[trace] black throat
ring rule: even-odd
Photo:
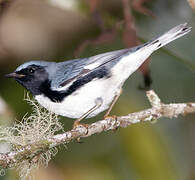
[[[53,90],[51,88],[51,81],[48,80],[48,79],[41,84],[39,88],[39,91],[47,97],[53,102],[62,102],[64,99],[65,98],[73,93],[77,90],[79,89],[86,84],[93,80],[97,78],[97,79],[108,78],[110,77],[110,74],[108,70],[104,67],[103,67],[101,68],[100,68],[87,74],[88,75],[82,76],[80,77],[69,86],[67,90],[63,91],[59,91]]]

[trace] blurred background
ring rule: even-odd
[[[179,102],[195,102],[195,53],[194,49],[195,35],[195,17],[193,9],[195,5],[193,0],[113,0],[12,0],[0,0],[0,7],[0,125],[11,125],[16,119],[20,120],[27,112],[31,113],[31,108],[24,100],[24,88],[12,80],[4,78],[4,74],[11,72],[19,65],[27,61],[33,60],[62,61],[82,57],[86,57],[109,51],[137,45],[159,35],[176,25],[186,22],[192,27],[192,32],[155,53],[139,70],[131,76],[125,84],[123,94],[113,109],[112,114],[123,115],[151,107],[145,95],[145,87],[154,89],[164,103]],[[39,180],[92,180],[102,179],[113,180],[195,180],[195,114],[173,119],[162,118],[155,123],[143,123],[131,126],[125,129],[120,129],[115,132],[107,132],[84,139],[82,143],[71,142],[67,147],[60,147],[58,153],[46,169],[40,169],[34,173],[34,179]],[[13,170],[9,170],[0,179],[11,180],[19,179],[17,173]],[[72,127],[73,120],[60,117],[66,131]],[[102,118],[103,113],[95,118],[84,121],[90,123]],[[1,146],[1,151],[5,148]]]

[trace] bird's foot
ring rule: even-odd
[[[117,116],[115,115],[106,115],[105,114],[104,119],[111,119],[111,120],[116,122],[117,120]],[[113,132],[117,132],[115,131],[119,128],[117,127],[113,129]]]
[[[104,119],[109,119],[116,120],[117,118],[117,116],[115,115],[106,115],[105,114]]]
[[[73,130],[78,129],[76,128],[82,127],[86,128],[86,134],[85,132],[86,136],[88,134],[88,130],[89,124],[84,124],[79,122],[81,121],[75,120],[73,126]],[[83,143],[80,141],[80,137],[75,140],[79,143]]]
[[[85,127],[87,130],[89,126],[89,124],[84,124],[79,122],[81,121],[76,121],[78,120],[74,121],[73,128],[74,129],[78,128],[79,127]]]

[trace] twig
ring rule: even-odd
[[[156,17],[149,9],[144,6],[144,2],[145,3],[149,1],[152,1],[150,0],[133,0],[132,5],[135,10],[139,12],[148,16],[150,16],[154,18],[156,18]]]
[[[48,139],[42,140],[35,143],[29,144],[23,147],[21,147],[20,151],[15,152],[3,153],[0,154],[0,165],[5,168],[13,167],[13,164],[17,164],[18,161],[29,160],[36,160],[36,157],[42,153],[52,148],[62,144],[67,144],[70,142],[79,138],[85,138],[95,134],[101,133],[105,131],[114,130],[117,128],[122,127],[124,128],[132,124],[143,122],[156,120],[162,117],[166,117],[171,118],[176,117],[179,115],[184,115],[192,113],[195,113],[195,103],[180,103],[166,104],[162,103],[158,97],[153,90],[147,91],[147,96],[152,106],[152,108],[129,114],[125,116],[121,116],[116,118],[109,118],[95,122],[88,126],[87,128],[83,126],[79,126],[76,128],[61,134],[55,135]]]
[[[123,40],[126,46],[129,47],[133,47],[137,45],[138,43],[137,37],[136,34],[135,21],[133,15],[132,17],[132,13],[131,9],[132,10],[130,6],[129,0],[122,0],[123,10],[124,17],[125,23],[125,29],[123,33]]]

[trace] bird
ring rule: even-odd
[[[35,61],[28,61],[16,68],[14,72],[6,75],[6,77],[15,79],[20,84],[30,91],[39,104],[55,114],[75,119],[74,123],[74,127],[81,125],[80,121],[86,118],[90,118],[95,116],[102,112],[107,110],[103,118],[109,118],[112,108],[122,92],[122,87],[125,82],[144,62],[153,52],[164,46],[174,40],[183,36],[191,31],[191,27],[188,27],[187,22],[174,27],[170,30],[158,37],[145,43],[132,48],[128,48],[109,52],[100,54],[87,58],[83,58],[59,62]]]

